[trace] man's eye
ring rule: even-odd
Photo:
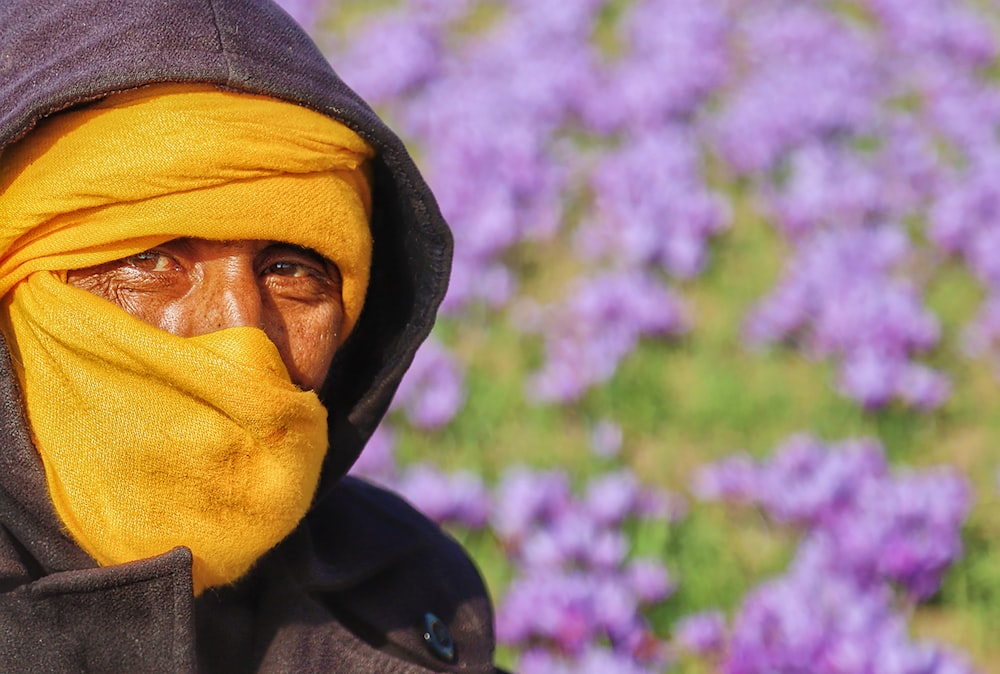
[[[173,269],[175,264],[174,260],[169,256],[154,250],[149,250],[126,258],[126,262],[131,266],[143,271],[156,272],[164,272]]]
[[[296,278],[309,277],[321,278],[323,274],[318,270],[308,265],[302,263],[289,261],[275,262],[263,270],[264,275],[271,274],[280,276]]]
[[[335,265],[314,250],[290,244],[277,243],[267,247],[257,259],[258,276],[276,291],[291,293],[307,292],[312,293],[325,293],[339,288],[340,280],[339,272]]]

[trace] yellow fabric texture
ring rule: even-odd
[[[140,321],[106,301],[42,271],[17,286],[9,297],[4,332],[13,338],[29,416],[55,510],[78,544],[102,566],[151,557],[181,544],[190,548],[194,558],[193,575],[196,592],[239,579],[261,555],[292,531],[310,506],[327,446],[326,410],[313,392],[294,387],[272,342],[257,328],[232,328],[192,338],[176,337]]]
[[[110,302],[65,283],[65,271],[120,259],[178,237],[279,240],[315,249],[339,265],[343,277],[346,324],[354,323],[363,302],[370,257],[370,198],[363,164],[372,152],[353,132],[321,115],[290,104],[198,86],[164,85],[116,95],[95,106],[54,116],[0,158],[0,292],[4,294],[0,325],[11,351],[55,510],[72,537],[102,566],[150,557],[182,544],[193,551],[195,592],[242,577],[258,558],[292,531],[307,511],[316,488],[327,445],[326,411],[314,392],[299,390],[291,381],[276,348],[261,329],[237,327],[191,338],[175,336],[138,320]]]
[[[303,107],[264,97],[222,91],[205,85],[155,85],[111,96],[99,103],[49,118],[0,158],[0,296],[34,271],[82,268],[136,254],[175,238],[192,237],[220,240],[250,239],[277,240],[315,249],[336,264],[343,278],[344,333],[350,332],[363,305],[371,261],[370,192],[365,164],[374,152],[356,133],[334,120]]]

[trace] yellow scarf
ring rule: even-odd
[[[342,274],[346,330],[352,328],[363,303],[370,261],[370,194],[364,164],[373,152],[356,134],[323,115],[273,99],[222,92],[206,86],[162,85],[113,96],[100,104],[53,117],[0,157],[0,293],[5,293],[0,326],[10,346],[54,508],[71,536],[102,566],[145,558],[184,544],[193,551],[195,591],[235,581],[264,553],[292,531],[309,508],[327,447],[326,412],[315,393],[294,387],[272,342],[257,328],[234,328],[192,338],[177,337],[146,324],[108,302],[64,283],[65,271],[123,258],[178,237],[279,240],[315,249],[336,263]]]

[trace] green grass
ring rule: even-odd
[[[964,533],[966,554],[948,575],[940,595],[914,612],[913,630],[921,636],[944,641],[971,653],[981,671],[1000,673],[1000,642],[992,636],[1000,619],[1000,495],[997,490],[997,467],[1000,463],[1000,397],[995,365],[961,358],[962,326],[973,316],[984,293],[961,266],[921,259],[908,272],[927,281],[927,303],[943,322],[941,345],[924,360],[952,375],[955,390],[947,406],[929,415],[894,407],[868,414],[834,391],[835,366],[780,347],[752,353],[744,348],[739,335],[748,310],[778,281],[788,251],[783,240],[765,224],[751,200],[751,190],[709,157],[709,181],[724,188],[733,209],[734,227],[714,243],[711,264],[704,275],[680,288],[691,307],[693,330],[675,341],[647,341],[621,367],[614,378],[570,407],[531,405],[525,398],[524,377],[541,363],[541,341],[518,331],[510,315],[481,309],[458,321],[442,320],[435,332],[467,364],[467,404],[453,424],[434,433],[409,430],[398,415],[392,419],[399,431],[399,458],[404,462],[429,459],[448,469],[468,468],[493,483],[507,466],[518,463],[566,470],[578,485],[618,464],[592,456],[586,439],[594,423],[607,417],[620,423],[625,434],[621,459],[645,481],[685,493],[697,467],[741,450],[762,458],[793,433],[809,431],[828,441],[864,436],[881,440],[893,464],[923,466],[946,463],[963,470],[974,487],[977,502]],[[795,532],[771,526],[757,512],[693,503],[688,517],[673,526],[636,525],[631,532],[635,555],[662,557],[679,583],[677,593],[650,614],[658,633],[665,637],[678,617],[707,608],[735,609],[747,591],[782,570],[795,546]],[[526,294],[544,302],[559,300],[574,277],[587,271],[562,241],[527,245],[508,256]],[[496,540],[486,533],[457,531],[458,536],[474,555],[496,597],[501,596],[513,572]],[[400,6],[400,0],[345,0],[330,14],[325,29],[346,36],[377,10]],[[616,30],[629,1],[606,3],[593,40],[612,61],[626,48]],[[489,27],[504,13],[502,2],[479,3],[455,33],[464,40]],[[866,27],[873,18],[856,3],[836,0],[831,5],[845,21]],[[568,220],[572,223],[587,207],[587,195],[573,195]],[[895,104],[908,110],[922,105],[919,95],[904,92]],[[684,674],[702,674],[710,668],[682,660],[677,669]],[[998,21],[990,0],[975,0],[995,29]],[[497,660],[512,669],[516,654],[502,648]],[[614,142],[580,135],[573,142],[599,144]],[[985,75],[1000,81],[1000,60]],[[914,223],[910,233],[919,238],[922,223]],[[381,110],[391,124],[392,112]]]
[[[429,458],[448,468],[470,468],[492,481],[511,463],[566,470],[578,484],[613,465],[590,454],[586,436],[597,419],[612,418],[623,427],[625,440],[621,459],[644,480],[686,493],[694,469],[739,450],[764,457],[791,434],[808,430],[829,441],[862,436],[880,439],[894,465],[924,466],[949,462],[970,476],[978,501],[965,532],[966,555],[948,576],[939,597],[916,611],[913,630],[922,637],[945,641],[972,654],[982,671],[1000,673],[1000,646],[991,635],[1000,618],[1000,511],[995,472],[1000,460],[1000,393],[992,366],[960,356],[961,328],[976,311],[982,292],[961,268],[947,265],[937,268],[927,288],[928,303],[943,322],[942,346],[927,357],[928,363],[945,368],[954,379],[955,393],[946,407],[930,415],[895,407],[868,414],[834,391],[834,366],[780,347],[753,353],[741,345],[740,330],[748,309],[776,283],[785,251],[783,242],[737,199],[737,225],[717,241],[710,270],[682,290],[691,307],[695,328],[682,340],[646,342],[624,362],[615,377],[571,407],[531,405],[524,396],[524,376],[540,362],[540,340],[517,331],[504,315],[481,314],[463,322],[443,322],[437,333],[467,363],[467,406],[451,426],[432,434],[402,431],[400,453],[405,461]],[[635,552],[662,557],[680,584],[676,595],[650,614],[658,633],[665,637],[679,616],[709,608],[734,609],[749,589],[782,570],[794,548],[795,533],[769,526],[756,512],[694,504],[686,519],[668,528],[634,531]],[[519,262],[527,292],[546,301],[558,298],[580,269],[562,242],[535,246]],[[511,578],[502,552],[488,535],[475,534],[466,540],[498,597]],[[695,665],[681,665],[682,672],[699,672]]]

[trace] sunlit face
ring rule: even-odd
[[[127,258],[68,272],[68,283],[113,302],[132,315],[149,324],[179,336],[195,336],[231,327],[258,327],[264,331],[277,348],[293,382],[304,389],[318,389],[325,378],[340,340],[343,315],[340,272],[334,264],[313,250],[279,242],[264,240],[215,241],[192,238],[180,238]]]

